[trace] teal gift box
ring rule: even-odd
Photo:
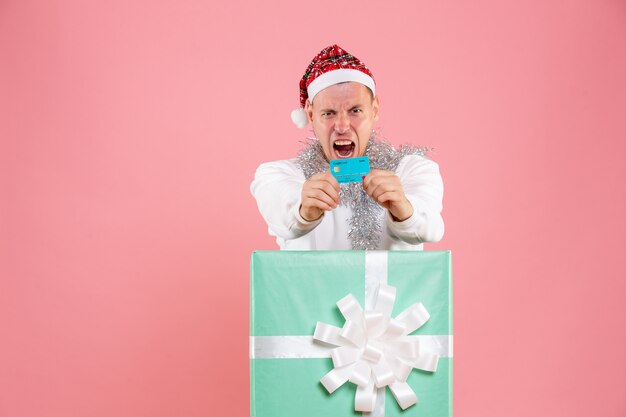
[[[418,403],[402,411],[388,387],[384,391],[384,402],[377,401],[382,411],[364,415],[392,417],[412,416],[447,417],[452,416],[452,318],[451,255],[449,251],[259,251],[252,253],[250,319],[251,417],[327,417],[362,416],[361,412],[355,410],[356,384],[346,382],[330,394],[319,380],[333,369],[333,359],[319,351],[333,349],[323,343],[311,342],[318,321],[342,328],[346,320],[335,303],[351,293],[362,306],[370,306],[376,280],[382,275],[382,281],[396,288],[396,296],[391,317],[395,317],[413,304],[421,302],[431,317],[411,335],[437,340],[439,357],[436,371],[430,372],[413,368],[406,381],[418,397]]]

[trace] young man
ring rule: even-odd
[[[251,189],[263,217],[281,249],[300,250],[385,249],[408,250],[421,250],[424,242],[437,242],[443,237],[444,225],[441,217],[443,186],[437,163],[423,157],[424,149],[405,146],[397,150],[385,142],[377,140],[373,124],[378,120],[379,103],[372,74],[362,62],[335,44],[319,52],[310,64],[300,82],[300,108],[292,113],[292,120],[301,128],[311,123],[315,138],[311,139],[296,159],[264,163],[258,168]],[[368,155],[372,169],[362,182],[340,185],[329,171],[329,160],[358,157]]]

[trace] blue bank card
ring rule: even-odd
[[[342,183],[361,182],[363,176],[366,176],[370,171],[369,157],[365,156],[360,157],[332,160],[330,162],[330,169],[331,173],[337,180],[340,184]]]

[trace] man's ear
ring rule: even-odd
[[[313,119],[313,110],[312,105],[308,99],[307,98],[304,109],[307,115],[307,116],[309,123],[312,123]]]
[[[377,96],[373,98],[372,102],[372,106],[374,117],[374,121],[378,121],[379,117],[379,97]]]

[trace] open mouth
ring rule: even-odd
[[[340,158],[349,158],[353,156],[355,147],[355,143],[350,140],[339,139],[341,140],[336,140],[333,144],[333,148],[336,155]]]

